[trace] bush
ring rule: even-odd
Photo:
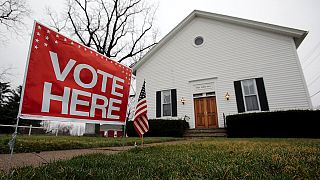
[[[243,114],[231,115],[227,116],[226,120],[228,137],[288,137],[311,138],[320,138],[320,133],[319,129],[320,125],[320,111],[306,110],[290,110],[288,111],[262,112],[260,113],[247,113]]]
[[[184,120],[166,120],[158,119],[148,120],[149,124],[149,130],[145,135],[144,133],[144,137],[182,137],[184,134],[185,130],[189,128],[189,127],[188,123]],[[126,128],[127,134],[129,137],[135,137],[139,136],[135,130],[133,126],[133,121],[128,121],[127,124]]]

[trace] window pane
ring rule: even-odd
[[[167,104],[171,102],[170,90],[166,90],[168,91],[163,91],[163,104]]]
[[[163,104],[163,116],[171,116],[171,104]]]
[[[259,110],[258,102],[257,97],[256,95],[251,95],[253,96],[246,96],[245,98],[246,108],[247,106],[247,111],[250,111]]]
[[[246,82],[249,80],[246,80],[242,81],[242,83],[244,90],[243,88],[244,92],[244,95],[248,95],[249,93],[248,83]]]
[[[247,82],[250,82],[247,84],[249,84],[248,88],[249,86],[249,94],[256,94],[255,91],[254,84],[254,80],[253,79]]]
[[[251,80],[246,80],[242,81],[243,86],[244,90],[244,95],[249,95],[256,94],[255,92],[254,83],[254,79],[249,79]]]

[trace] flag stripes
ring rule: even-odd
[[[147,105],[145,89],[145,80],[144,82],[139,96],[137,106],[136,104],[136,109],[134,118],[133,123],[135,129],[139,135],[140,137],[144,134],[149,130],[149,127],[147,113]]]

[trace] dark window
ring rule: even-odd
[[[156,94],[156,117],[169,116],[176,117],[177,115],[177,94],[176,89],[172,89],[170,90],[157,91]]]
[[[162,98],[163,114],[162,112],[163,116],[171,116],[172,112],[171,99],[171,91],[169,90],[164,90],[166,91],[162,91]]]
[[[256,87],[256,83],[255,79],[246,79],[248,80],[243,80],[241,81],[243,93],[243,96],[245,104],[246,111],[259,111],[260,109],[258,98],[257,88]]]
[[[250,79],[238,81],[235,81],[234,84],[235,89],[238,112],[253,111],[267,111],[269,110],[267,98],[264,85],[263,78],[257,78],[255,79]]]
[[[194,39],[194,44],[198,46],[203,44],[204,40],[202,36],[199,36]]]

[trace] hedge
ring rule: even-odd
[[[318,110],[315,111],[311,110],[291,110],[287,111],[264,112],[258,113],[248,113],[233,115],[226,116],[227,130],[228,137],[272,137],[307,138],[320,138],[320,111]]]
[[[149,131],[143,136],[148,137],[182,137],[184,134],[186,129],[190,128],[189,127],[188,123],[184,120],[172,120],[156,119],[152,119],[148,121],[149,123]],[[133,121],[128,121],[127,124],[126,128],[127,134],[129,137],[137,137],[138,135],[133,126]]]

